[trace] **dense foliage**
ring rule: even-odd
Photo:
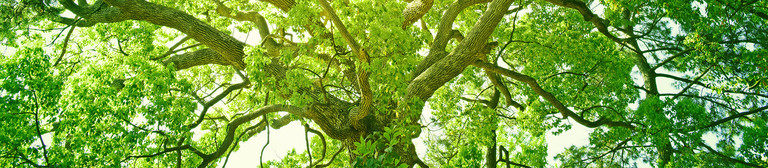
[[[635,167],[642,164],[654,167],[768,167],[768,1],[762,0],[429,0],[383,1],[365,0],[301,1],[289,0],[189,0],[171,1],[149,0],[13,0],[0,2],[0,44],[3,49],[0,67],[0,167],[210,167],[226,165],[230,152],[239,150],[239,143],[294,122],[302,123],[307,131],[295,133],[309,142],[294,147],[310,149],[303,152],[290,151],[283,160],[254,161],[254,165],[280,167],[480,167],[514,166],[525,167]],[[548,153],[548,134],[558,135],[576,126],[589,127],[589,145],[571,146],[561,153]],[[413,142],[422,139],[425,145],[416,147]],[[427,151],[420,157],[416,151]]]

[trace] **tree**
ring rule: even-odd
[[[768,0],[688,0],[670,1],[588,0],[500,0],[412,1],[320,0],[316,1],[266,0],[256,2],[236,0],[153,1],[131,0],[23,0],[2,3],[2,45],[14,51],[4,52],[0,65],[0,143],[0,165],[31,167],[194,167],[223,166],[240,142],[293,122],[301,122],[306,128],[305,134],[314,133],[305,153],[292,152],[280,162],[259,163],[265,166],[351,167],[430,167],[496,167],[501,165],[527,167],[631,167],[639,163],[662,167],[726,166],[745,167],[768,167],[768,93],[768,49]],[[576,124],[592,128],[589,145],[572,147],[555,156],[555,163],[547,163],[547,133],[560,134]],[[422,135],[427,141],[427,156],[418,157],[412,140]],[[258,31],[258,42],[234,33]],[[717,137],[714,147],[704,137]],[[432,111],[430,118],[423,117],[425,111]]]

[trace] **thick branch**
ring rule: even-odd
[[[188,35],[197,41],[209,47],[219,53],[225,61],[239,69],[245,68],[245,64],[242,60],[245,54],[243,53],[244,44],[236,39],[218,30],[188,14],[182,11],[170,8],[144,1],[138,0],[107,0],[106,2],[119,9],[118,14],[133,20],[143,20],[158,25],[170,27],[178,30]]]
[[[373,94],[370,87],[369,80],[369,75],[367,71],[366,72],[362,66],[357,71],[357,79],[361,96],[361,100],[359,108],[357,111],[350,112],[350,119],[353,125],[356,129],[361,130],[362,128],[358,122],[359,121],[368,115],[369,111],[371,110]],[[358,59],[364,64],[369,64],[370,60],[369,56],[365,50],[361,48],[357,42],[348,31],[337,15],[335,11],[326,0],[318,0],[321,7],[327,12],[330,17],[332,22],[338,29],[344,39],[347,43],[350,48],[354,51]]]
[[[163,64],[168,64],[173,63],[176,70],[180,70],[200,65],[212,64],[227,65],[231,64],[225,60],[221,59],[223,57],[219,53],[212,49],[207,48],[191,52],[190,52],[173,56],[167,59],[163,60]]]
[[[458,15],[464,9],[472,5],[480,3],[485,3],[490,1],[488,0],[458,0],[451,4],[441,18],[437,32],[434,40],[430,48],[430,51],[426,58],[419,63],[412,73],[412,80],[419,76],[424,71],[435,63],[444,58],[444,57],[449,54],[445,51],[445,47],[451,38],[456,37],[458,41],[463,41],[463,37],[459,31],[452,29],[453,23]]]
[[[474,55],[484,48],[489,37],[497,25],[508,9],[513,0],[496,0],[491,3],[489,7],[480,18],[467,35],[467,37],[459,44],[455,50],[432,65],[410,82],[407,88],[407,95],[405,99],[418,98],[422,101],[426,100],[439,88],[459,74],[474,60]]]

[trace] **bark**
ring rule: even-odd
[[[427,57],[419,63],[412,74],[412,80],[419,76],[421,73],[438,61],[444,58],[447,54],[449,53],[445,51],[445,47],[451,38],[456,37],[456,36],[461,37],[459,41],[463,41],[463,37],[462,37],[460,32],[456,30],[452,30],[453,23],[458,15],[466,8],[470,6],[475,4],[489,2],[488,0],[458,0],[451,4],[441,18],[436,36],[430,48],[430,51]]]
[[[163,61],[163,63],[167,65],[173,63],[174,67],[178,70],[182,70],[188,68],[200,65],[212,64],[225,65],[230,65],[230,63],[225,61],[226,60],[221,59],[221,55],[217,52],[209,48],[208,48],[173,56]]]
[[[197,41],[207,46],[218,53],[223,61],[218,62],[226,62],[238,69],[245,69],[245,64],[242,60],[244,56],[243,48],[245,44],[232,37],[210,26],[190,15],[178,10],[147,2],[138,0],[108,0],[104,2],[116,8],[106,8],[113,12],[109,12],[115,18],[137,20],[143,20],[158,25],[165,26],[176,29],[186,34]],[[198,62],[194,60],[190,62]],[[194,57],[186,57],[189,58],[196,58]]]
[[[462,40],[454,51],[430,66],[422,73],[418,74],[410,83],[407,88],[407,93],[406,100],[413,98],[417,98],[424,101],[431,97],[435,90],[441,87],[447,82],[462,72],[475,58],[475,54],[479,52],[486,44],[489,37],[511,4],[512,0],[494,0],[481,17],[479,22],[471,29],[464,40]],[[442,52],[440,51],[430,51],[430,55],[434,52]],[[433,45],[437,45],[436,41]]]

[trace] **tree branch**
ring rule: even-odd
[[[750,163],[740,160],[736,159],[726,156],[723,154],[705,144],[701,142],[699,142],[699,146],[700,145],[716,155],[723,158],[724,159],[731,162],[742,164],[747,166],[760,168],[761,166]]]
[[[203,109],[199,117],[194,123],[187,126],[191,129],[196,127],[204,120],[207,110],[232,92],[232,91],[244,88],[249,85],[250,85],[250,81],[248,81],[245,77],[245,81],[230,86],[221,93],[212,99],[204,103],[201,103],[203,107]]]
[[[482,68],[486,70],[495,72],[514,79],[528,84],[533,90],[536,93],[552,104],[555,108],[559,110],[561,114],[565,117],[571,117],[577,122],[587,127],[594,128],[603,125],[607,125],[613,127],[622,127],[630,129],[634,129],[635,127],[629,123],[613,121],[604,117],[602,117],[598,120],[594,122],[589,121],[575,113],[566,107],[556,98],[550,93],[544,90],[541,87],[535,79],[529,76],[525,75],[506,69],[497,66],[492,64],[479,61],[475,61],[472,65]]]
[[[268,113],[283,111],[299,116],[305,116],[305,110],[301,108],[293,106],[287,105],[269,105],[251,112],[236,119],[229,123],[226,128],[226,135],[224,139],[220,144],[216,151],[203,157],[203,160],[198,167],[201,168],[207,167],[211,162],[217,159],[224,153],[225,153],[234,140],[234,138],[237,129],[240,125],[250,121],[260,116],[262,116]]]
[[[700,86],[713,90],[711,86],[708,85],[701,82],[683,78],[667,74],[659,73],[657,73],[656,76],[658,77],[662,77],[669,78],[675,80],[684,82],[689,83],[693,83]],[[722,90],[723,92],[730,93],[734,93],[748,95],[752,95],[761,97],[768,98],[768,95],[763,95],[759,93],[749,92],[742,91],[726,90]]]
[[[373,95],[370,86],[369,79],[369,75],[367,71],[365,71],[364,66],[360,66],[357,72],[357,83],[358,81],[361,96],[361,100],[358,111],[349,112],[349,117],[353,126],[358,130],[363,130],[363,127],[359,121],[368,115],[371,110]],[[320,5],[329,16],[331,19],[333,24],[337,27],[343,38],[347,43],[350,48],[354,51],[357,57],[361,62],[363,64],[370,64],[370,58],[366,51],[360,47],[360,46],[348,31],[334,10],[326,0],[318,0]]]
[[[444,58],[440,59],[430,66],[422,73],[414,72],[419,75],[411,81],[407,88],[406,100],[417,98],[424,101],[431,97],[435,90],[439,88],[459,74],[475,59],[474,57],[486,44],[489,37],[511,4],[513,0],[494,0],[472,28],[465,39],[460,42],[456,49]],[[429,55],[421,64],[430,64],[423,62],[431,58]],[[439,51],[430,50],[430,53]],[[441,24],[441,26],[450,26]]]
[[[686,54],[694,50],[695,49],[691,48],[679,52],[667,58],[661,62],[657,64],[653,67],[652,66],[651,70],[655,70],[664,65],[670,62],[676,58],[677,58]]]
[[[716,126],[723,123],[742,117],[760,112],[764,111],[764,110],[768,109],[768,106],[764,106],[762,107],[744,112],[739,113],[716,121],[709,124],[701,128],[702,129],[704,129]]]
[[[153,24],[170,27],[180,31],[186,34],[197,41],[211,48],[221,55],[221,59],[231,64],[236,68],[241,70],[245,68],[245,64],[242,60],[245,54],[243,50],[244,44],[233,37],[226,34],[182,11],[140,0],[104,0],[109,4],[117,8],[115,13],[119,13],[119,16],[134,20],[141,20],[149,22]]]
[[[466,8],[475,4],[484,3],[490,2],[487,0],[457,0],[450,5],[441,18],[436,35],[430,47],[429,54],[419,63],[411,74],[411,81],[413,80],[430,67],[434,64],[442,59],[450,53],[445,52],[445,47],[449,41],[458,35],[458,41],[463,41],[463,37],[459,35],[462,34],[457,30],[452,30],[453,23],[458,15]]]

